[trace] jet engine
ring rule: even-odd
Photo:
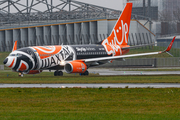
[[[64,68],[67,74],[68,73],[85,73],[87,69],[87,67],[85,63],[81,61],[71,61],[73,62],[66,63],[64,67]]]

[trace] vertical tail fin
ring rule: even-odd
[[[17,49],[17,41],[15,41],[14,44],[12,51],[18,50]]]
[[[129,30],[130,26],[131,15],[132,9],[132,3],[127,3],[123,11],[115,25],[115,26],[112,31],[108,38],[103,41],[102,44],[103,45],[107,44],[116,45],[127,45],[128,41]]]

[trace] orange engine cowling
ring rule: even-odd
[[[42,70],[30,70],[30,71],[25,74],[38,74],[42,72]]]
[[[87,67],[85,63],[81,61],[71,61],[73,62],[66,63],[64,67],[64,68],[67,74],[68,73],[84,73],[87,69]]]

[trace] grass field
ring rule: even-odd
[[[15,88],[13,89],[7,88],[5,89],[0,89],[0,102],[0,119],[5,120],[22,120],[26,119],[41,120],[58,120],[56,119],[65,120],[179,120],[180,118],[180,89],[174,89],[176,88],[168,89],[154,89],[150,88],[142,89],[96,89],[78,89],[74,88],[72,89],[68,88],[62,89],[52,89],[48,88],[42,89],[41,88],[37,89],[36,88],[32,89]]]
[[[136,76],[100,76],[96,74],[90,74],[90,76],[79,76],[79,74],[65,74],[64,72],[64,76],[60,76],[58,77],[53,76],[53,72],[42,72],[41,74],[33,75],[24,75],[24,77],[18,77],[18,74],[14,72],[8,71],[1,71],[0,74],[0,83],[26,83],[24,84],[31,83],[41,83],[39,84],[48,83],[180,83],[180,76],[178,75],[171,75],[153,76],[142,76],[144,75]]]
[[[0,52],[0,64],[3,64],[4,59],[8,56],[10,52]]]

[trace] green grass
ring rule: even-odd
[[[53,72],[44,72],[40,74],[34,75],[24,75],[24,77],[18,77],[18,73],[13,72],[9,71],[1,71],[0,74],[0,83],[35,83],[33,84],[37,83],[41,84],[46,83],[180,83],[180,76],[178,75],[170,75],[152,76],[146,76],[142,75],[136,76],[100,76],[96,74],[90,74],[90,76],[80,76],[77,74],[64,74],[64,76],[58,76],[60,77],[54,76],[53,77]]]
[[[8,56],[10,52],[0,52],[0,64],[3,64],[4,59]]]
[[[180,89],[171,88],[165,89],[156,89],[152,88],[140,89],[109,89],[111,88],[103,89],[82,89],[72,88],[74,89],[66,88],[64,89],[38,88],[29,89],[25,88],[4,88],[0,90],[0,108],[0,119],[5,120],[22,120],[26,119],[27,120],[31,119],[36,120],[58,120],[56,119],[65,120],[138,120],[173,120],[180,120],[180,96],[179,98]]]
[[[3,62],[7,56],[8,56],[10,52],[0,52],[0,65],[3,65]],[[4,68],[5,70],[9,70],[11,69],[5,66]]]

